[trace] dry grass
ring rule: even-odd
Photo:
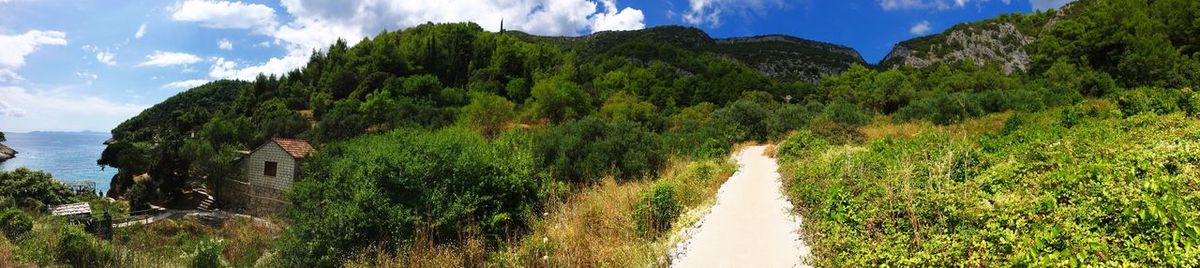
[[[890,116],[879,116],[869,125],[861,128],[860,130],[865,136],[867,140],[872,140],[885,137],[891,137],[906,138],[915,136],[921,133],[930,131],[932,127],[930,123],[924,121],[916,122],[894,123]]]
[[[995,132],[1002,128],[1005,120],[1011,116],[1011,112],[989,114],[981,117],[971,118],[959,123],[945,126],[938,126],[926,121],[896,122],[889,116],[877,116],[870,125],[861,127],[860,131],[864,134],[867,141],[888,137],[899,138],[911,138],[926,133],[941,133],[957,139],[973,136],[986,132]]]
[[[384,247],[371,247],[353,256],[350,260],[343,264],[344,267],[375,267],[388,268],[411,267],[482,267],[487,264],[488,248],[484,239],[480,236],[472,235],[463,238],[461,242],[453,244],[436,244],[426,232],[418,232],[416,242],[401,249],[402,254],[392,254]],[[468,235],[476,232],[467,231]]]
[[[638,230],[633,209],[644,191],[652,187],[657,181],[646,180],[621,183],[609,178],[597,184],[580,189],[561,200],[551,200],[547,206],[547,212],[530,221],[531,230],[522,236],[509,238],[500,249],[489,248],[484,238],[472,235],[470,230],[464,231],[466,237],[453,244],[438,244],[420,235],[415,243],[395,251],[380,247],[374,247],[357,254],[345,263],[344,267],[471,267],[490,266],[513,267],[632,267],[663,266],[667,264],[666,252],[684,237],[677,234],[684,228],[691,227],[714,201],[717,189],[737,168],[729,161],[716,162],[712,161],[698,162],[674,160],[662,171],[659,180],[676,185],[679,203],[686,209],[667,235],[648,237]]]
[[[533,267],[632,267],[661,266],[666,264],[665,256],[670,247],[681,239],[677,236],[645,237],[636,228],[633,209],[642,191],[651,187],[654,182],[644,181],[619,184],[609,178],[602,183],[572,195],[565,202],[554,205],[549,213],[534,223],[533,232],[519,243],[509,248],[502,261],[506,264]],[[736,167],[730,163],[674,161],[662,174],[660,181],[666,181],[678,186],[679,201],[688,211],[703,210],[705,204],[711,204],[719,187],[733,172]],[[691,225],[699,218],[686,211],[673,225],[671,235]]]

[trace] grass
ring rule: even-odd
[[[783,148],[802,148],[801,152],[782,152],[781,167],[790,196],[805,219],[804,232],[814,252],[817,266],[1149,266],[1194,267],[1200,264],[1200,206],[1200,141],[1200,121],[1180,114],[1122,116],[1109,102],[1094,100],[1078,105],[1029,114],[995,114],[942,128],[922,123],[876,123],[862,130],[869,138],[863,143],[840,146],[779,146]],[[1080,120],[1067,120],[1068,111],[1086,111]]]
[[[676,160],[671,162],[657,180],[638,180],[620,183],[610,177],[597,184],[577,190],[561,199],[550,201],[545,213],[531,220],[531,229],[528,233],[511,235],[502,245],[489,246],[485,239],[465,231],[459,242],[444,244],[433,243],[428,239],[421,239],[395,252],[379,247],[369,249],[356,255],[345,263],[345,267],[467,267],[490,266],[515,267],[601,267],[664,266],[668,264],[667,251],[683,238],[679,235],[682,229],[690,227],[705,214],[705,210],[714,202],[717,189],[737,169],[733,163],[725,160],[693,161]],[[686,209],[667,231],[649,236],[637,228],[635,206],[645,192],[660,183],[672,184],[677,194],[679,204]]]
[[[535,222],[532,233],[507,251],[501,261],[522,266],[543,266],[558,267],[599,266],[603,267],[622,266],[662,266],[667,264],[666,252],[682,238],[677,235],[681,229],[689,227],[704,214],[694,212],[705,210],[715,198],[717,189],[736,170],[736,166],[727,161],[708,161],[696,162],[674,161],[657,181],[642,181],[619,184],[610,179],[600,184],[579,192],[561,203],[554,205],[551,211]],[[678,202],[684,209],[683,215],[672,223],[671,228],[662,235],[648,236],[636,228],[637,224],[633,209],[643,193],[656,183],[666,183],[674,186],[679,196]]]

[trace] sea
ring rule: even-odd
[[[4,132],[7,139],[3,144],[17,151],[16,157],[0,164],[0,170],[13,170],[22,167],[48,172],[55,178],[62,181],[95,181],[97,190],[107,192],[112,177],[117,173],[117,169],[109,167],[103,169],[95,163],[105,148],[104,142],[112,136],[108,133],[98,132],[38,132],[20,133]]]

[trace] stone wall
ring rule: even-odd
[[[286,199],[286,192],[268,187],[259,185],[255,185],[248,182],[236,179],[227,179],[222,181],[220,193],[220,202],[223,209],[228,211],[257,216],[265,216],[272,215],[284,212],[289,205]]]

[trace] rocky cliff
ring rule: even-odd
[[[10,159],[14,158],[18,152],[2,144],[0,144],[0,162],[3,162]]]
[[[1072,4],[1060,10],[1025,14],[1008,14],[983,21],[959,24],[952,27],[941,33],[912,39],[898,43],[886,57],[878,64],[882,67],[909,66],[919,68],[945,63],[951,63],[969,59],[980,65],[987,64],[995,64],[1000,66],[1007,72],[1027,70],[1030,60],[1028,51],[1029,45],[1045,31],[1050,28],[1059,20],[1074,10]]]

